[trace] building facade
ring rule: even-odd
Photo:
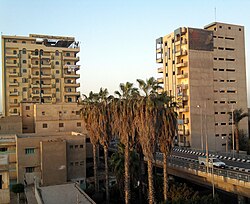
[[[181,27],[170,34],[156,39],[156,62],[162,64],[157,73],[162,73],[162,77],[158,79],[158,83],[163,84],[163,89],[158,91],[167,91],[169,95],[173,96],[177,105],[178,119],[178,145],[183,146],[191,146],[192,148],[205,149],[207,140],[209,148],[218,151],[224,151],[228,150],[229,139],[232,135],[232,123],[229,119],[229,114],[233,109],[240,108],[247,112],[245,51],[244,36],[244,27],[242,26],[215,22],[202,29]],[[240,124],[240,128],[248,132],[247,119],[243,119]]]
[[[28,37],[16,36],[2,36],[2,61],[3,105],[3,111],[4,115],[20,115],[20,102],[50,103],[76,103],[80,94],[76,89],[81,85],[76,81],[80,76],[77,72],[81,66],[76,64],[79,60],[77,54],[80,50],[78,41],[77,43],[73,37],[41,35],[30,34]]]

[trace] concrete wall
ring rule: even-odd
[[[64,183],[67,181],[67,170],[66,165],[67,167],[66,160],[66,141],[64,140],[58,139],[54,140],[52,139],[48,141],[41,141],[40,143],[41,161],[42,185],[54,185]]]
[[[6,116],[8,117],[4,117],[0,118],[0,134],[15,134],[22,133],[22,118],[19,116]]]

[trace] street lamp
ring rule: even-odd
[[[200,139],[201,137],[201,148],[203,152],[204,148],[203,135],[203,129],[202,131],[203,126],[202,117],[202,107],[199,105],[197,105],[197,109],[198,107],[200,111],[200,115],[201,119],[200,118],[201,124],[201,132],[200,135],[201,133]]]

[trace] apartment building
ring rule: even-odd
[[[81,85],[76,81],[80,76],[77,72],[81,66],[76,64],[79,60],[77,54],[80,50],[78,41],[77,43],[74,37],[52,36],[31,34],[27,37],[19,36],[2,36],[2,66],[3,100],[3,112],[5,116],[14,115],[20,115],[20,102],[49,103],[76,103],[80,94],[76,89]]]
[[[6,204],[10,203],[10,196],[9,183],[9,179],[8,162],[8,155],[0,155],[0,203],[2,204]]]
[[[229,139],[232,135],[232,125],[228,113],[237,108],[242,108],[245,112],[247,109],[245,51],[244,36],[244,27],[242,26],[215,22],[207,26],[202,29],[183,27],[177,29],[168,35],[161,37],[156,40],[156,62],[162,65],[157,70],[163,76],[158,79],[158,83],[163,84],[163,89],[158,91],[167,91],[169,95],[173,96],[177,105],[178,119],[178,145],[183,146],[190,146],[193,148],[204,149],[207,140],[209,148],[218,151],[224,151],[229,149],[228,144]],[[240,128],[248,132],[247,119],[243,119],[240,124]]]

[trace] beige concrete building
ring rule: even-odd
[[[4,115],[20,115],[20,102],[50,103],[76,103],[80,94],[76,89],[81,85],[76,81],[80,76],[77,72],[81,66],[75,64],[80,60],[77,54],[80,50],[78,44],[73,37],[41,35],[30,34],[28,37],[18,36],[2,36],[2,72],[3,94],[3,111]]]
[[[242,26],[215,22],[202,29],[182,27],[167,35],[156,40],[156,62],[161,64],[157,72],[162,74],[162,78],[158,78],[158,82],[163,85],[163,89],[158,91],[166,90],[169,95],[175,96],[173,100],[177,103],[178,119],[178,144],[181,146],[191,146],[192,148],[205,149],[206,137],[208,138],[209,149],[220,151],[225,151],[227,148],[227,142],[232,132],[232,125],[228,114],[232,109],[241,108],[247,112],[245,52],[244,35],[244,27]],[[240,128],[248,131],[246,118],[240,122]]]
[[[25,103],[21,103],[21,112],[23,127],[23,133],[43,133],[66,132],[70,132],[72,131],[81,133],[84,132],[83,124],[83,120],[80,114],[81,107],[75,103],[45,104]]]
[[[3,134],[13,134],[22,133],[22,118],[19,116],[9,116],[5,117],[0,117],[0,135]]]
[[[0,155],[0,203],[3,204],[9,204],[10,202],[10,196],[9,183],[9,179],[8,162],[8,155]]]
[[[76,133],[68,133],[63,133],[45,134],[22,134],[16,135],[16,144],[17,166],[17,179],[18,183],[25,183],[30,184],[34,183],[34,177],[44,186],[62,184],[68,181],[76,181],[83,185],[85,184],[86,176],[86,139],[84,134]]]

